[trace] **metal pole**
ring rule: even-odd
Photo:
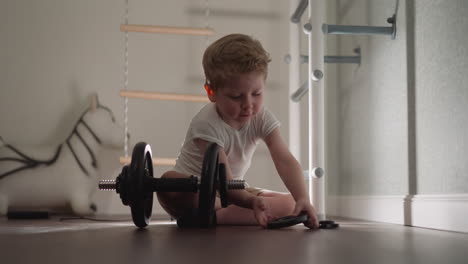
[[[289,28],[289,52],[290,56],[289,71],[289,95],[291,96],[299,85],[300,81],[300,25],[296,24],[290,23]],[[294,156],[300,163],[301,160],[301,139],[300,132],[301,120],[300,105],[292,102],[288,99],[289,105],[289,148],[291,152]],[[290,0],[290,10],[293,11],[298,5],[299,0]]]
[[[324,81],[323,77],[324,69],[324,37],[322,33],[319,29],[321,24],[325,21],[325,1],[321,0],[309,0],[309,22],[311,26],[307,27],[312,29],[309,35],[309,128],[309,190],[312,194],[311,201],[316,209],[318,218],[321,220],[326,218],[325,213],[325,203],[324,164]]]

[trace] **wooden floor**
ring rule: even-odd
[[[388,263],[396,264],[401,263],[434,263],[443,264],[468,263],[468,234],[441,231],[386,224],[343,220],[339,229],[311,231],[302,226],[298,226],[277,230],[265,230],[252,226],[222,226],[212,229],[179,229],[173,222],[155,221],[146,229],[140,231],[126,218],[112,217],[112,221],[64,220],[56,216],[46,220],[8,220],[4,217],[0,219],[0,260],[1,264],[22,263],[82,263],[203,263],[207,264],[216,263],[226,264],[233,263],[256,264],[271,263],[294,264],[306,263],[311,264],[342,263],[349,264]]]

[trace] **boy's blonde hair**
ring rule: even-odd
[[[268,71],[268,63],[271,61],[270,56],[265,50],[259,41],[249,36],[242,34],[230,34],[219,39],[211,44],[205,51],[202,62],[207,82],[212,90],[216,90],[219,88],[224,86],[227,81],[237,77],[240,75],[245,73],[256,72],[263,74],[265,79],[266,79]]]

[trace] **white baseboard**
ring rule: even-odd
[[[417,195],[407,198],[411,200],[411,214],[410,225],[414,226],[462,232],[468,232],[468,194],[449,194],[445,195]]]
[[[401,195],[399,196],[328,196],[327,205],[327,215],[337,216],[350,218],[389,223],[402,224],[404,223],[404,212],[403,207],[405,196]]]
[[[327,205],[327,215],[381,222],[436,229],[460,232],[468,232],[468,194],[447,194],[445,195],[420,195],[408,196],[404,195],[386,196],[328,196]]]

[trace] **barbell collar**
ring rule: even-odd
[[[228,190],[232,190],[245,189],[245,181],[243,180],[228,180],[227,183],[227,188]]]
[[[110,191],[112,190],[116,190],[116,181],[114,180],[100,180],[99,183],[98,188],[101,190],[106,190]]]

